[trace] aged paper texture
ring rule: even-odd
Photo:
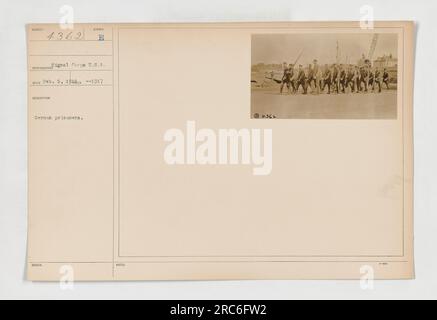
[[[414,279],[413,228],[413,112],[414,24],[410,22],[377,22],[373,30],[362,30],[358,22],[302,23],[154,24],[76,24],[70,30],[54,24],[28,25],[29,174],[28,280],[55,281],[68,279],[82,281],[283,279]]]

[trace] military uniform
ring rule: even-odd
[[[346,72],[343,68],[340,72],[339,84],[341,85],[341,89],[342,93],[345,93],[346,83]]]
[[[389,89],[389,75],[387,71],[384,71],[383,76],[383,82],[386,86],[387,90]]]
[[[373,92],[374,90],[374,74],[370,69],[368,79],[368,87],[372,89]]]
[[[307,88],[310,87],[311,87],[312,92],[314,92],[315,84],[316,81],[315,76],[314,69],[312,68],[311,67],[308,71],[307,84]]]
[[[349,68],[347,72],[346,79],[346,87],[349,88],[350,88],[351,92],[354,92],[355,86],[354,81],[355,83],[354,76],[354,70],[350,68]]]
[[[323,75],[323,87],[322,91],[325,91],[326,86],[328,86],[328,94],[332,93],[331,92],[331,72],[329,68],[326,68],[326,69]]]
[[[374,79],[374,84],[378,86],[378,91],[380,94],[382,90],[381,81],[381,73],[378,69],[377,71],[376,69]]]
[[[297,85],[296,90],[297,92],[299,89],[301,85],[304,91],[304,94],[307,94],[307,81],[305,73],[303,69],[300,69],[298,73]]]
[[[337,67],[335,66],[334,65],[332,76],[332,85],[335,86],[335,90],[338,94],[339,92],[339,71]]]
[[[280,92],[282,95],[284,86],[288,86],[287,87],[289,94],[291,89],[292,84],[291,80],[293,75],[293,69],[291,68],[286,68],[284,71],[284,76],[283,74],[282,82],[280,90]]]
[[[354,81],[356,90],[356,93],[359,93],[361,90],[361,78],[360,71],[357,67],[354,71]]]
[[[368,92],[368,71],[363,67],[361,67],[360,71],[360,75],[359,88],[361,92],[363,89],[362,85],[364,82],[364,88],[365,92]]]
[[[321,79],[320,78],[320,68],[316,63],[314,66],[314,75],[315,91],[318,95],[320,92],[320,83]]]

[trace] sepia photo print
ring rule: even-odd
[[[397,119],[398,57],[398,35],[393,33],[336,33],[316,34],[297,33],[299,34],[260,34],[252,36],[251,102],[251,119]]]

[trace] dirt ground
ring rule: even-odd
[[[308,95],[298,94],[279,94],[279,85],[260,88],[252,88],[251,101],[251,114],[252,118],[266,118],[273,117],[279,119],[397,119],[397,90],[393,89],[389,90],[383,90],[382,93],[361,93],[331,94],[332,95],[324,94],[314,95],[310,93]],[[284,92],[287,91],[285,87]]]

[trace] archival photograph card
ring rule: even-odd
[[[78,281],[327,279],[414,279],[413,224],[413,108],[414,22],[376,22],[372,29],[362,27],[359,22],[255,23],[145,24],[74,24],[68,28],[55,24],[33,24],[27,26],[29,146],[28,279],[34,281],[59,281],[66,278]]]

